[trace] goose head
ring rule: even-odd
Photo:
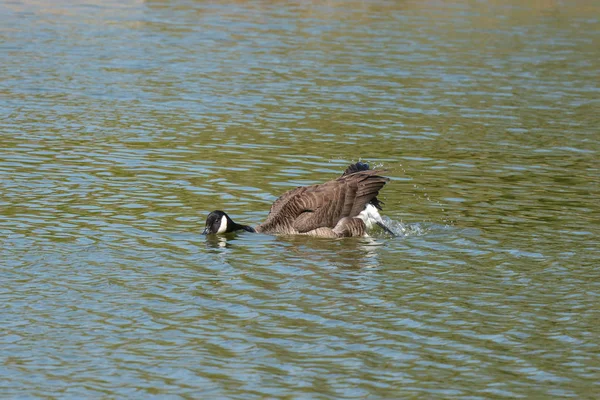
[[[227,233],[239,230],[244,230],[250,232],[256,232],[252,227],[238,224],[233,221],[226,213],[220,210],[215,210],[208,215],[206,222],[205,228],[202,234],[220,234]]]

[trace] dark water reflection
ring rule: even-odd
[[[584,2],[425,2],[225,3],[140,1],[72,4],[68,2],[9,2],[0,6],[0,100],[0,225],[2,392],[3,397],[171,397],[284,398],[404,398],[597,397],[600,370],[597,319],[600,288],[599,257],[598,78],[598,5]],[[392,180],[383,193],[388,222],[401,236],[330,241],[321,239],[242,234],[213,238],[200,236],[206,213],[219,207],[241,222],[258,225],[265,217],[272,201],[291,187],[329,180],[358,158],[386,168]]]

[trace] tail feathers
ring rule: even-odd
[[[379,200],[376,197],[372,199],[370,203],[371,204],[379,210],[381,211],[383,210],[382,205],[386,204],[385,203]]]
[[[370,168],[368,164],[359,161],[359,162],[349,165],[342,175],[343,176],[349,175],[357,172],[369,170]]]

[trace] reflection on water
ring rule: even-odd
[[[372,398],[596,397],[599,365],[597,327],[599,235],[597,220],[599,199],[597,80],[599,66],[597,1],[488,2],[247,2],[145,1],[86,3],[32,1],[4,3],[0,15],[0,98],[0,227],[2,390],[4,397],[97,397],[280,398],[285,397]],[[377,231],[371,238],[330,239],[243,234],[200,236],[208,211],[223,208],[235,219],[255,226],[264,220],[274,199],[292,187],[323,182],[338,176],[350,162],[362,159],[387,169],[392,181],[381,191],[386,222],[400,236],[391,238]]]
[[[341,268],[378,268],[378,249],[386,244],[383,240],[371,237],[347,238],[335,240],[302,236],[277,236],[276,243],[285,248],[284,257],[280,262],[291,263],[295,261],[299,263],[314,264],[317,269],[323,266]],[[239,240],[244,240],[249,235],[254,236],[254,234],[246,233],[231,233],[224,235],[208,235],[204,237],[206,246],[215,255],[227,255],[229,250],[236,249],[239,245]],[[260,237],[259,241],[267,235],[256,234]],[[243,247],[238,250],[243,252]]]

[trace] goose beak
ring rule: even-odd
[[[398,236],[392,231],[384,224],[381,222],[377,221],[376,224],[380,227],[387,233],[394,237]]]
[[[209,233],[209,231],[208,227],[205,227],[205,228],[202,233],[204,235],[210,234]]]

